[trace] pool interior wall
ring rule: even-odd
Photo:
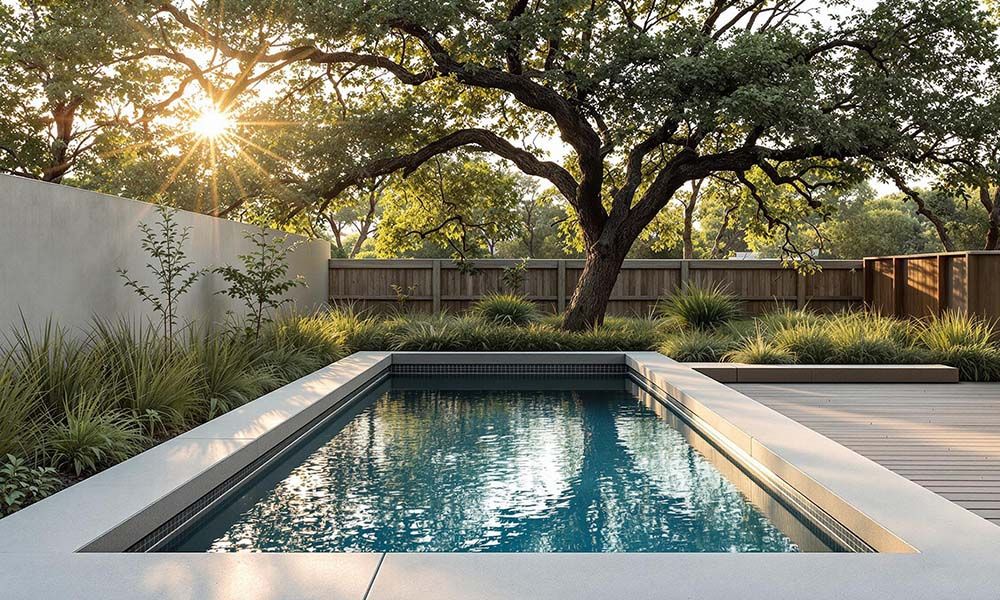
[[[729,454],[700,434],[636,373],[560,376],[522,373],[517,375],[407,374],[384,379],[302,438],[181,527],[151,546],[162,551],[592,551],[867,551],[868,547],[801,507],[802,499],[777,489],[760,474],[733,462]],[[450,406],[469,411],[471,401],[497,418],[449,421],[454,431],[437,431],[442,447],[420,447],[419,436],[435,426],[435,417],[426,418],[427,408]],[[407,452],[374,460],[358,450],[375,440],[363,425],[387,431],[384,416],[403,421],[410,430],[396,423],[391,433],[406,440]],[[543,427],[490,433],[513,416],[523,425],[532,413]],[[571,464],[584,437],[598,450],[586,465]],[[562,453],[554,460],[546,440],[563,442]],[[348,439],[347,434],[369,433],[368,438]],[[538,477],[539,465],[550,468],[545,477]],[[682,470],[660,468],[681,461]],[[623,443],[621,429],[627,429],[632,438]],[[511,449],[522,459],[511,461]],[[691,485],[700,476],[701,487]]]

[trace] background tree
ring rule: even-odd
[[[807,216],[826,213],[827,191],[875,175],[913,182],[933,171],[970,189],[991,176],[987,158],[995,84],[996,26],[976,0],[883,0],[872,8],[747,0],[604,1],[463,3],[410,0],[280,0],[204,0],[182,4],[134,1],[120,5],[146,39],[135,63],[167,69],[179,89],[195,89],[215,112],[232,116],[261,131],[255,150],[279,157],[262,180],[282,189],[235,195],[230,204],[211,191],[211,204],[228,215],[252,201],[279,221],[315,224],[350,189],[391,175],[413,177],[457,150],[488,153],[557,190],[572,213],[587,261],[563,326],[578,329],[600,323],[622,260],[647,238],[666,248],[662,216],[680,205],[696,213],[702,194],[685,196],[696,182],[730,181],[743,188],[740,210],[752,210],[757,223],[748,236],[779,240],[779,253],[793,261],[808,260],[797,225],[816,226]],[[287,126],[273,128],[241,115],[258,104]],[[686,247],[693,253],[695,222],[692,212]],[[503,236],[482,232],[490,249]]]

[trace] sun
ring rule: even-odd
[[[205,138],[216,138],[228,132],[234,126],[234,122],[227,113],[212,108],[201,112],[195,120],[191,123],[190,128],[195,135]]]

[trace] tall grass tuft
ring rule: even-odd
[[[262,358],[257,346],[245,335],[229,332],[207,330],[203,332],[192,332],[186,346],[194,359],[198,373],[197,380],[197,394],[202,404],[203,417],[210,419],[248,402],[268,391],[277,388],[284,382]]]
[[[778,306],[775,310],[767,312],[755,318],[756,327],[767,333],[774,333],[783,330],[812,326],[818,324],[821,320],[819,316],[805,309],[794,309],[787,306]]]
[[[197,395],[198,367],[193,356],[173,343],[164,340],[152,325],[144,325],[125,319],[113,320],[95,320],[91,333],[92,351],[101,365],[104,379],[116,398],[118,407],[128,411],[137,419],[145,423],[148,433],[153,434],[156,429],[177,430],[192,422],[200,408]]]
[[[66,331],[49,318],[37,333],[32,331],[23,318],[21,324],[10,331],[8,357],[15,369],[26,372],[30,370],[36,371],[40,379],[39,384],[43,392],[41,409],[52,418],[58,418],[62,413],[67,401],[83,394],[92,393],[103,389],[104,379],[97,357],[82,339],[69,337]]]
[[[795,356],[788,350],[776,344],[762,334],[759,330],[755,335],[744,339],[736,349],[726,355],[727,360],[738,363],[755,364],[791,364],[795,362]]]
[[[0,456],[13,455],[32,458],[38,453],[43,432],[40,416],[46,414],[43,401],[45,393],[42,371],[37,364],[31,363],[16,365],[8,358],[0,363]]]
[[[659,301],[656,308],[657,314],[686,327],[705,330],[717,328],[737,318],[740,313],[739,299],[720,284],[704,287],[686,284],[671,295]]]
[[[799,364],[822,364],[831,362],[837,354],[837,348],[831,336],[823,326],[817,321],[812,321],[779,328],[771,334],[771,338],[775,344],[791,353]]]
[[[678,332],[667,337],[663,340],[658,349],[662,353],[677,361],[684,362],[715,362],[723,360],[726,354],[734,349],[734,341],[718,332],[709,332],[698,330],[686,330]]]
[[[918,342],[926,349],[933,360],[959,368],[962,380],[977,381],[993,381],[1000,380],[1000,350],[994,340],[993,323],[989,321],[961,312],[948,312],[939,317],[935,316],[924,322],[917,335]]]
[[[493,293],[483,297],[473,304],[470,312],[487,322],[501,325],[524,326],[536,321],[540,315],[536,305],[528,299],[518,295]]]
[[[912,341],[912,327],[905,322],[893,319],[869,312],[841,313],[830,318],[825,325],[825,330],[834,346],[834,353],[832,362],[846,364],[895,364],[903,362],[912,362],[913,353],[910,349]]]
[[[104,468],[125,460],[142,451],[148,443],[148,439],[139,423],[130,414],[108,406],[97,397],[82,395],[66,406],[64,419],[54,424],[47,434],[49,449],[51,453],[53,466],[65,469],[72,468],[73,473],[78,476],[99,471]]]

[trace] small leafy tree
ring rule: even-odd
[[[174,219],[173,210],[164,206],[158,206],[156,210],[160,218],[154,227],[144,222],[139,224],[139,228],[143,235],[142,247],[150,257],[150,262],[146,266],[153,276],[159,287],[159,293],[150,292],[149,287],[130,277],[127,270],[121,268],[117,271],[125,281],[125,287],[133,290],[142,300],[151,304],[154,311],[160,315],[165,338],[172,344],[174,328],[177,323],[177,309],[181,298],[205,271],[192,269],[194,262],[187,259],[184,247],[190,237],[190,227],[180,227]]]
[[[252,332],[255,338],[259,336],[262,324],[270,322],[272,313],[281,306],[292,299],[282,297],[292,288],[306,285],[300,277],[286,278],[288,268],[285,258],[286,252],[294,249],[297,244],[288,244],[287,236],[272,236],[264,229],[254,232],[245,232],[244,236],[255,248],[251,253],[238,256],[243,264],[242,268],[230,265],[214,269],[229,285],[228,289],[219,292],[244,303],[248,310],[250,321],[246,331]]]

